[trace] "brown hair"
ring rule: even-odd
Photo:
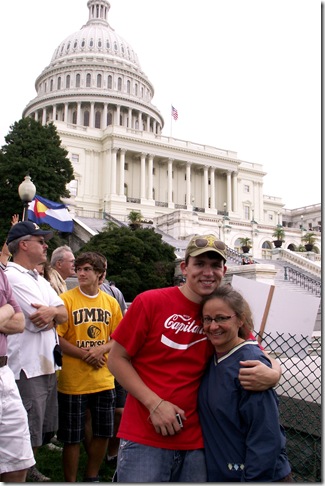
[[[236,315],[244,324],[239,328],[238,332],[238,336],[244,339],[247,339],[254,328],[252,314],[249,304],[239,292],[233,289],[231,285],[227,284],[219,287],[213,293],[209,295],[204,297],[201,304],[201,313],[203,310],[203,308],[206,302],[216,298],[223,300],[231,307]]]

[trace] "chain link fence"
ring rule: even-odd
[[[287,335],[278,333],[264,333],[261,344],[269,353],[281,363],[282,371],[282,377],[276,389],[279,400],[280,421],[286,432],[287,442],[287,452],[292,469],[292,474],[295,482],[322,482],[321,475],[321,332],[311,338],[300,335]]]

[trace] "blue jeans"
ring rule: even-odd
[[[120,443],[118,455],[116,475],[113,479],[114,482],[121,482],[125,483],[138,482],[207,482],[207,477],[204,452],[203,449],[189,450],[174,450],[158,448],[120,439]]]

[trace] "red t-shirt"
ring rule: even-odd
[[[200,305],[192,302],[185,298],[177,286],[162,289],[150,290],[137,296],[111,337],[123,346],[131,357],[132,364],[144,382],[163,399],[181,407],[185,412],[187,419],[181,432],[172,436],[163,436],[155,431],[154,427],[148,420],[149,410],[132,396],[128,394],[118,433],[118,437],[154,447],[179,450],[185,450],[203,448],[203,440],[197,410],[197,394],[200,381],[210,357],[213,353],[213,347],[204,334],[200,318]]]

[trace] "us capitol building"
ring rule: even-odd
[[[238,159],[237,152],[177,139],[163,135],[164,120],[158,108],[152,104],[154,87],[142,69],[137,55],[130,44],[119,35],[107,22],[110,6],[108,0],[88,0],[89,17],[87,23],[78,31],[70,35],[59,44],[53,55],[50,63],[37,78],[35,83],[37,95],[24,109],[22,117],[32,117],[44,124],[53,121],[73,166],[75,178],[69,185],[71,196],[66,202],[77,224],[89,218],[105,221],[109,218],[127,223],[130,211],[141,211],[144,221],[184,248],[189,238],[196,233],[213,233],[223,239],[229,247],[239,250],[239,238],[249,237],[252,241],[254,257],[261,258],[264,249],[271,249],[274,229],[278,225],[283,225],[286,235],[284,247],[293,250],[298,249],[304,230],[318,233],[316,249],[320,249],[321,212],[319,204],[291,210],[285,209],[281,198],[263,195],[263,178],[266,174],[261,165]]]

